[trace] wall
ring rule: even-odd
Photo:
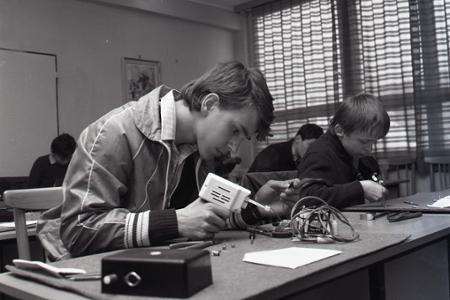
[[[9,51],[0,49],[0,154],[0,176],[4,177],[19,176],[29,173],[30,167],[36,158],[36,153],[48,153],[49,145],[58,132],[57,109],[57,80],[55,72],[56,62],[56,56],[25,52]]]
[[[176,17],[170,17],[171,7],[166,8],[165,14],[150,12],[152,4],[147,4],[146,10],[132,9],[86,1],[64,0],[0,0],[0,48],[6,48],[50,53],[57,55],[59,87],[59,102],[60,132],[69,132],[77,137],[85,126],[109,110],[122,104],[121,57],[129,57],[160,61],[162,70],[161,78],[163,83],[178,89],[186,82],[201,74],[218,62],[242,57],[243,51],[237,42],[241,33],[226,27],[219,23],[215,27],[212,20],[208,24],[182,19],[182,12],[178,11]],[[207,7],[196,4],[199,16],[218,14]],[[155,1],[159,9],[164,1]]]

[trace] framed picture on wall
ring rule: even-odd
[[[152,90],[160,84],[160,62],[148,60],[129,58],[124,57],[122,60],[122,64],[124,101],[126,102],[138,99]]]

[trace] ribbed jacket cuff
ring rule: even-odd
[[[125,233],[124,240],[126,248],[143,247],[151,245],[150,244],[148,233],[149,219],[150,212],[148,211],[138,213],[130,213],[126,216],[125,227]]]
[[[348,204],[350,205],[359,204],[364,203],[364,189],[363,189],[361,184],[360,181],[355,181],[351,183],[350,182],[348,189],[351,195],[355,195],[354,196],[352,200],[351,198],[352,202]]]
[[[139,213],[129,213],[126,218],[125,227],[125,234],[124,239],[126,248],[145,247],[155,244],[161,241],[174,238],[178,236],[178,227],[175,210],[171,209],[172,210],[151,211],[147,211]]]
[[[166,240],[171,239],[178,237],[178,226],[176,214],[175,209],[169,209],[165,210],[150,211],[150,220],[148,230],[149,234],[150,244],[154,245]]]

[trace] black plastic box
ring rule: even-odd
[[[174,297],[185,298],[190,296],[212,283],[212,276],[210,255],[208,251],[197,249],[173,250],[165,250],[155,251],[148,248],[138,248],[123,251],[119,253],[104,257],[101,262],[102,268],[102,292],[105,293],[139,295],[165,297]]]

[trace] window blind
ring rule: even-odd
[[[259,148],[263,148],[267,143],[286,141],[289,137],[293,137],[301,125],[307,123],[315,123],[323,127],[328,125],[328,117],[334,110],[334,105],[342,96],[342,89],[340,77],[341,67],[340,61],[339,34],[336,15],[336,7],[333,2],[315,1],[310,1],[303,3],[299,1],[278,1],[256,8],[252,12],[254,38],[255,64],[265,74],[269,88],[275,99],[274,105],[276,118],[273,127],[273,137],[269,138],[266,143],[259,144]]]
[[[254,8],[249,12],[252,28],[252,39],[255,65],[263,71],[275,100],[276,118],[273,127],[273,137],[258,145],[259,150],[269,143],[281,141],[293,136],[301,125],[308,122],[320,124],[325,129],[338,104],[347,96],[363,91],[376,95],[383,101],[391,118],[391,128],[387,136],[378,142],[375,149],[378,157],[387,158],[413,158],[425,155],[445,155],[450,148],[450,110],[449,47],[450,5],[443,0],[423,1],[416,0],[302,1],[274,1]]]

